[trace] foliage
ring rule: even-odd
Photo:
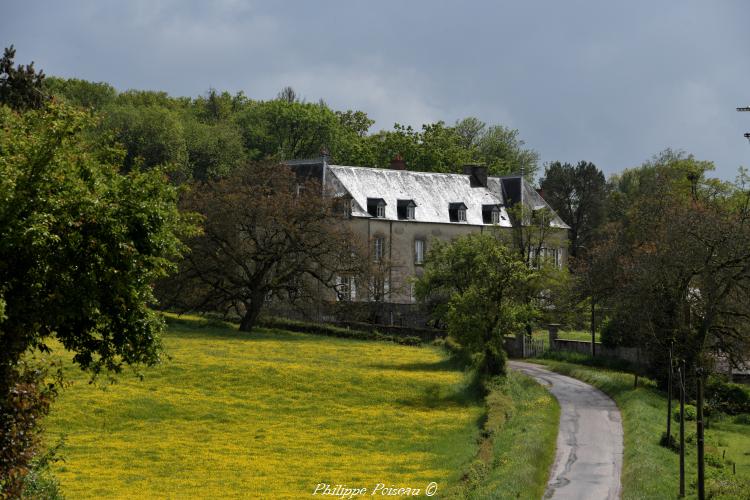
[[[105,82],[90,82],[86,80],[73,78],[67,79],[52,76],[44,78],[44,88],[56,98],[64,101],[71,105],[93,110],[100,110],[109,105],[114,103],[118,92],[109,84]]]
[[[333,151],[341,128],[339,119],[335,113],[323,105],[278,99],[269,101],[252,103],[236,115],[235,119],[243,135],[245,147],[251,159],[258,160],[272,159],[279,160],[316,157],[320,156],[322,148]]]
[[[540,181],[540,186],[544,192],[544,198],[561,218],[570,226],[570,255],[574,257],[578,256],[580,246],[590,245],[597,230],[605,218],[606,188],[606,183],[604,175],[593,163],[582,161],[575,166],[568,163],[553,162],[545,167],[544,177]]]
[[[240,132],[228,122],[207,123],[184,119],[184,131],[187,154],[187,160],[188,170],[195,180],[203,181],[228,176],[245,162],[246,155]]]
[[[137,169],[147,170],[161,166],[169,166],[184,176],[187,172],[188,151],[182,125],[175,113],[164,107],[153,106],[117,105],[107,109],[101,124],[102,130],[112,133],[116,141],[124,146],[126,152],[123,162],[123,170],[127,172]]]
[[[185,498],[200,497],[295,498],[309,496],[317,482],[354,481],[368,486],[387,481],[397,484],[424,486],[436,480],[441,491],[460,480],[460,471],[476,452],[483,403],[470,388],[471,374],[455,368],[442,350],[430,347],[416,348],[387,343],[359,341],[260,328],[248,334],[198,318],[183,317],[171,321],[163,340],[171,359],[146,371],[144,380],[121,376],[115,389],[88,384],[85,377],[71,372],[74,384],[61,395],[47,423],[50,439],[66,433],[65,462],[53,465],[63,493],[70,498],[123,498],[136,492],[143,498]],[[345,470],[344,477],[336,478],[336,470]]]
[[[154,302],[150,283],[168,273],[182,249],[177,234],[188,227],[176,208],[176,192],[165,181],[162,172],[119,174],[119,165],[104,158],[117,158],[117,153],[90,142],[86,133],[93,123],[85,113],[55,103],[21,114],[0,105],[0,223],[0,295],[3,305],[0,326],[0,434],[6,437],[14,425],[13,409],[23,393],[33,396],[27,405],[42,405],[28,415],[44,414],[52,394],[21,362],[30,350],[47,351],[49,340],[55,338],[74,354],[75,363],[97,374],[100,370],[120,371],[124,364],[155,364],[160,358],[161,320],[148,306]],[[25,471],[36,450],[30,440],[29,447],[14,453],[18,460],[14,465],[6,461],[3,468]],[[33,431],[23,429],[24,433],[33,437]]]
[[[43,89],[43,81],[45,76],[42,71],[36,72],[33,61],[27,65],[18,65],[14,67],[15,49],[12,45],[4,49],[4,54],[0,61],[0,105],[6,105],[16,110],[37,109],[42,108],[48,99]]]
[[[336,276],[356,273],[360,261],[352,256],[353,246],[349,230],[338,222],[344,215],[335,212],[335,200],[321,195],[320,184],[299,184],[290,169],[282,165],[266,164],[251,164],[235,171],[226,178],[195,185],[182,198],[181,205],[184,210],[197,212],[204,218],[204,233],[186,240],[192,251],[182,263],[178,275],[162,284],[162,295],[169,304],[184,310],[235,314],[242,317],[241,328],[245,332],[252,328],[264,304],[272,297],[298,301],[316,292],[308,288],[312,283],[334,288]]]
[[[706,398],[707,404],[712,410],[731,415],[735,415],[743,413],[750,414],[750,389],[743,385],[725,382],[717,377],[711,377],[706,385]]]
[[[472,352],[482,354],[482,371],[488,376],[504,373],[505,355],[502,349],[502,340],[505,335],[515,334],[528,319],[535,313],[534,308],[524,301],[523,291],[535,274],[504,245],[494,236],[483,234],[472,234],[447,243],[435,241],[427,257],[423,274],[416,282],[415,292],[418,299],[431,304],[434,317],[447,325],[448,334]]]
[[[607,298],[612,308],[613,324],[620,332],[619,343],[642,344],[652,356],[654,376],[663,381],[666,376],[665,363],[669,346],[674,343],[674,358],[687,360],[687,373],[693,373],[696,366],[711,367],[716,353],[725,356],[735,365],[750,352],[750,225],[750,193],[746,186],[721,184],[703,177],[710,165],[687,156],[668,152],[640,169],[622,178],[619,193],[628,200],[619,217],[605,230],[605,237],[593,250],[593,262],[604,263],[592,278],[600,289],[607,290]]]

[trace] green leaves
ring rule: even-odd
[[[64,105],[52,104],[41,110],[18,114],[5,107],[0,108],[0,117],[4,126],[0,131],[0,284],[5,302],[5,320],[0,327],[0,364],[10,367],[30,345],[43,345],[46,338],[56,336],[66,348],[77,352],[76,361],[84,368],[94,370],[120,370],[123,364],[141,363],[152,364],[158,361],[161,321],[147,306],[154,301],[150,283],[168,273],[183,249],[178,236],[191,230],[188,221],[176,209],[176,192],[160,169],[119,173],[120,166],[99,161],[100,145],[91,142],[87,133],[95,124],[87,114]]]

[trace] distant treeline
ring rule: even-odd
[[[169,96],[166,92],[134,90],[119,92],[109,83],[48,77],[43,80],[47,91],[58,99],[101,115],[97,132],[126,148],[125,168],[149,168],[159,165],[170,165],[178,177],[202,180],[225,176],[240,164],[254,160],[281,160],[316,157],[325,149],[335,164],[384,167],[397,155],[401,155],[410,170],[447,172],[460,171],[461,164],[482,163],[495,175],[523,172],[532,179],[538,170],[538,153],[525,147],[517,131],[501,125],[489,125],[471,116],[449,125],[442,121],[422,125],[421,131],[397,123],[389,130],[371,131],[375,122],[362,110],[334,110],[323,101],[313,103],[300,100],[292,88],[286,87],[272,100],[255,100],[240,92],[234,95],[212,89],[195,98]]]

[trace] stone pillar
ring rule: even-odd
[[[558,329],[562,325],[553,323],[548,324],[549,346],[550,350],[554,350],[556,346],[556,341],[558,337]]]

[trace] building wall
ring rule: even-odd
[[[424,254],[428,253],[435,240],[450,241],[469,234],[490,231],[497,231],[510,242],[512,238],[512,228],[473,225],[458,223],[427,223],[415,221],[399,221],[359,218],[351,218],[350,223],[355,233],[360,236],[360,241],[369,241],[370,259],[374,261],[374,239],[383,237],[384,270],[388,278],[385,293],[385,300],[394,303],[406,304],[414,302],[412,285],[409,280],[413,277],[421,275],[423,265],[415,263],[415,240],[419,239],[425,241]],[[560,265],[567,266],[567,230],[554,230],[548,235],[546,247],[560,249],[561,254]],[[357,285],[356,300],[369,300],[366,287],[361,283]]]

